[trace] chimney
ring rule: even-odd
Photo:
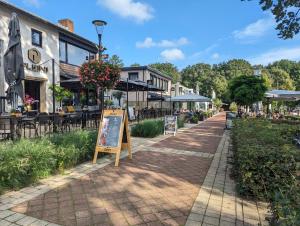
[[[74,32],[74,24],[72,20],[68,19],[62,19],[57,22],[64,27],[66,29],[71,32]]]

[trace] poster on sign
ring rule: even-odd
[[[136,119],[134,112],[134,111],[133,107],[128,107],[128,112],[129,120],[133,121],[134,120]]]
[[[103,110],[103,114],[99,128],[93,163],[96,163],[98,154],[100,152],[116,154],[115,166],[118,166],[120,157],[121,150],[127,149],[129,158],[132,158],[131,150],[131,146],[130,135],[128,125],[128,118],[125,110]]]
[[[165,135],[170,133],[174,135],[175,137],[177,130],[177,116],[169,115],[170,116],[165,116],[164,125],[164,133]]]

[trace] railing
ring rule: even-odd
[[[54,134],[60,133],[64,133],[77,130],[84,129],[98,129],[99,123],[101,116],[98,110],[94,112],[81,112],[58,114],[53,114],[41,113],[36,116],[28,115],[23,115],[19,117],[15,116],[5,115],[7,116],[0,116],[0,140],[6,140],[10,139],[14,140],[22,138],[36,138],[46,136],[50,136]],[[138,122],[147,119],[160,118],[171,113],[170,109],[149,109],[147,110],[142,110],[136,111],[136,119],[129,122]]]

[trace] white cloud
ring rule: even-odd
[[[280,59],[299,60],[300,58],[300,45],[299,47],[291,48],[284,48],[274,49],[261,54],[255,57],[249,58],[248,60],[253,64],[261,64],[266,65],[275,61],[282,60]]]
[[[39,8],[41,4],[39,0],[23,0],[23,3],[27,5],[33,6],[34,7]]]
[[[217,53],[213,53],[215,54],[212,54],[211,58],[215,60],[220,58],[220,55]]]
[[[138,23],[142,23],[149,20],[153,18],[153,8],[149,5],[148,4],[133,0],[97,0],[97,4],[101,5],[113,12],[124,18],[130,18],[135,19]]]
[[[204,56],[212,52],[212,50],[213,50],[219,46],[219,44],[215,44],[217,43],[213,44],[204,49],[205,50],[199,51],[194,53],[191,57],[196,58],[202,56]]]
[[[274,27],[274,19],[271,17],[267,17],[269,18],[260,19],[255,22],[250,24],[243,29],[241,30],[237,30],[233,32],[233,35],[235,39],[240,40],[250,39],[257,38],[264,36],[268,31]]]
[[[146,37],[144,41],[140,42],[136,42],[136,47],[139,48],[146,48],[157,47],[168,48],[172,48],[180,46],[187,45],[189,42],[187,38],[183,37],[180,38],[176,40],[162,40],[158,42],[152,41],[154,40],[150,37]]]
[[[167,49],[161,52],[161,54],[160,54],[163,59],[167,61],[183,60],[185,57],[184,53],[179,49],[175,48],[171,49]]]

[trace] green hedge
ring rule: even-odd
[[[142,122],[133,126],[131,129],[131,135],[134,137],[143,137],[152,138],[164,133],[164,121],[162,120],[146,120]]]
[[[84,131],[78,131],[70,133],[57,135],[50,138],[44,138],[31,140],[25,139],[15,142],[8,142],[0,143],[0,191],[19,188],[35,182],[39,179],[44,178],[52,174],[63,171],[65,169],[87,160],[91,160],[94,151],[97,133],[96,132]]]
[[[177,128],[180,129],[178,128],[183,128],[184,126],[184,122],[185,124],[184,118],[178,117],[177,118]]]
[[[269,121],[254,119],[240,119],[234,121],[234,127],[232,130],[232,136],[234,156],[234,163],[235,175],[237,179],[237,188],[240,194],[270,201],[272,204],[272,210],[274,214],[273,223],[284,225],[296,225],[300,222],[299,199],[299,187],[296,180],[296,160],[298,160],[300,154],[298,149],[293,144],[293,138],[300,127],[286,124],[273,124]]]

